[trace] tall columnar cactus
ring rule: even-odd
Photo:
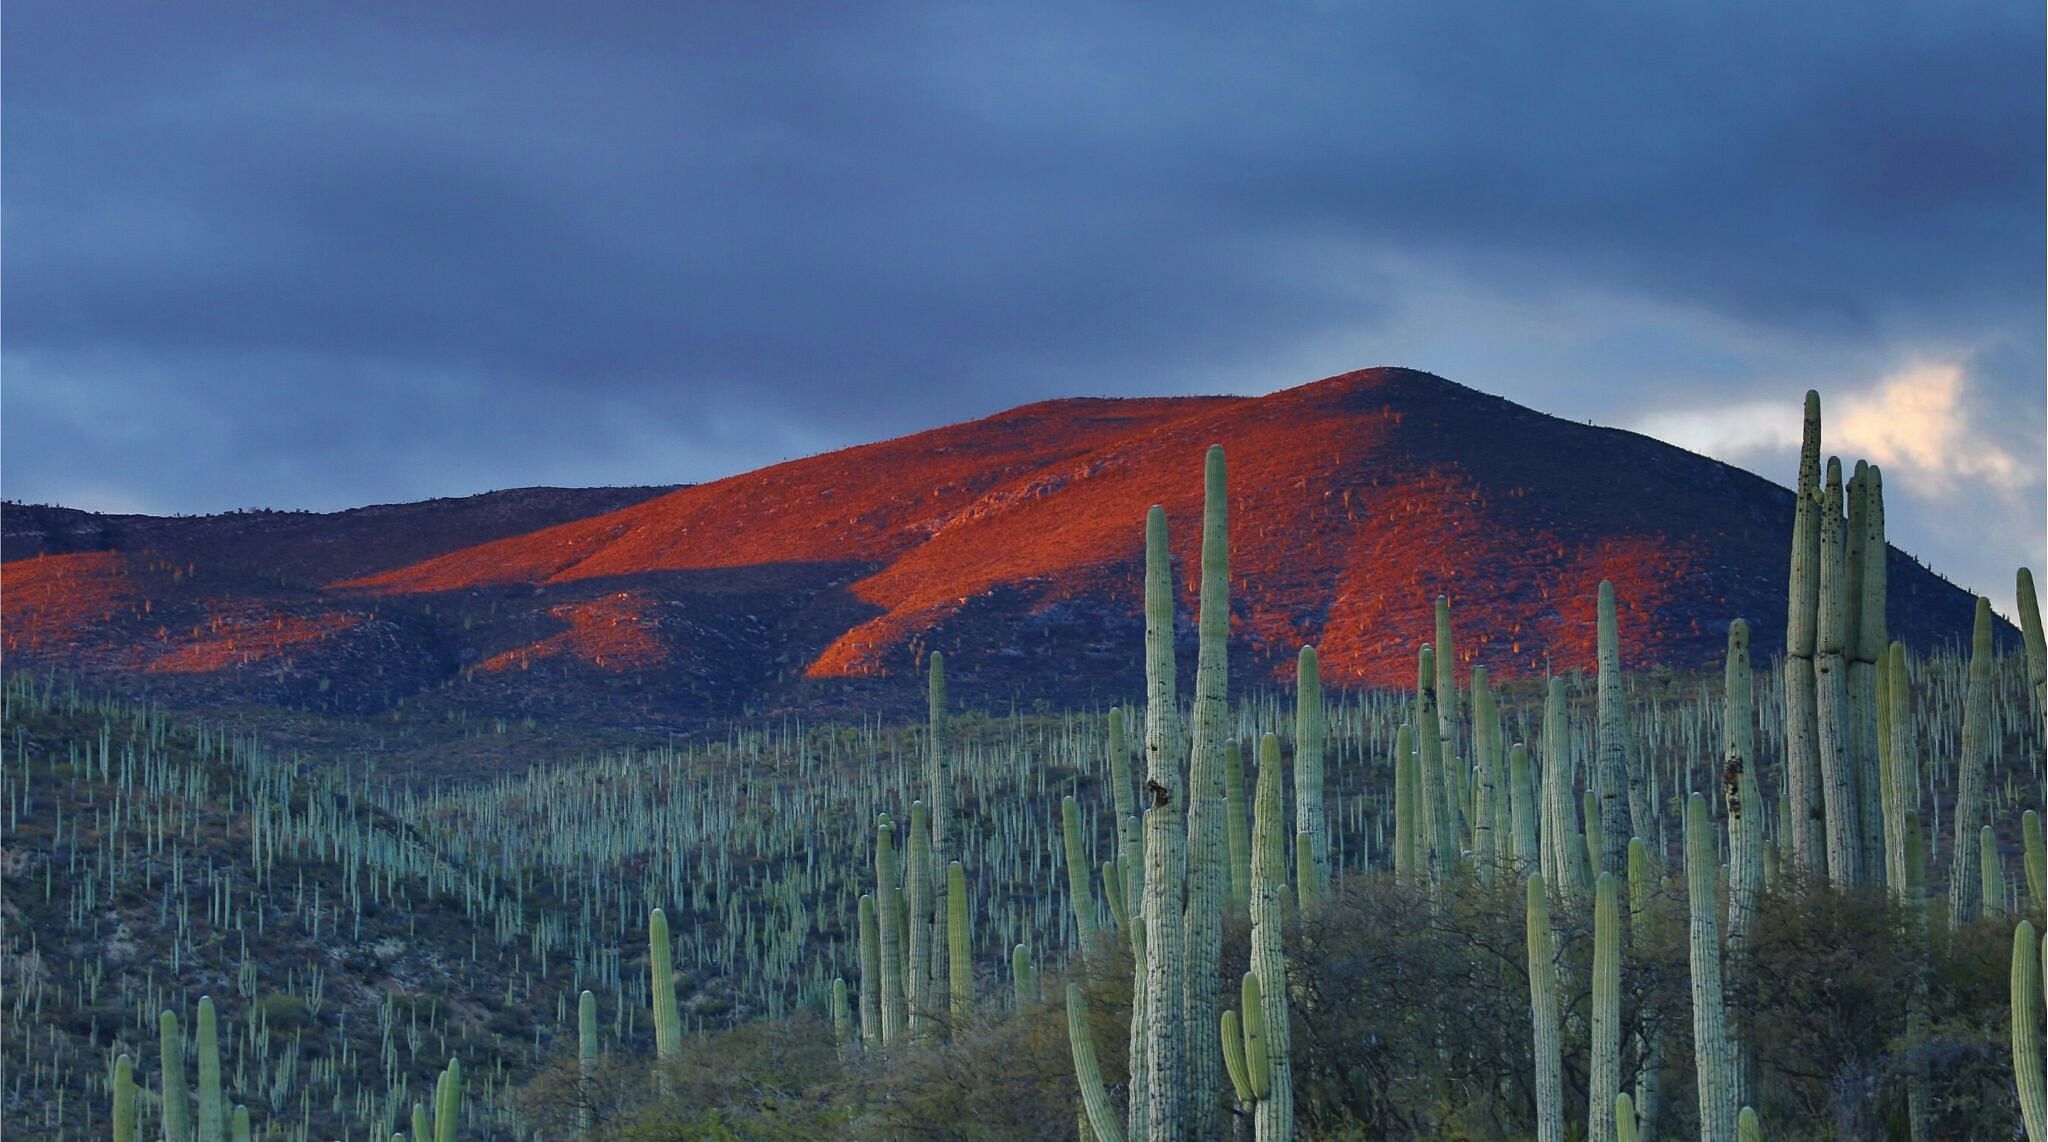
[[[679,1051],[681,1042],[680,1019],[675,995],[671,937],[665,914],[659,907],[650,912],[649,927],[649,964],[651,992],[658,1058],[664,1062],[674,1059]]]
[[[878,992],[882,1044],[886,1047],[897,1044],[904,1038],[907,1028],[906,995],[904,984],[905,953],[901,893],[898,887],[899,861],[894,846],[894,826],[885,815],[878,820],[875,855],[877,884],[876,901],[879,929],[880,978]]]
[[[1304,862],[1313,873],[1313,881],[1298,877],[1297,894],[1305,907],[1326,891],[1330,878],[1329,848],[1323,797],[1325,732],[1322,689],[1317,651],[1311,646],[1303,646],[1298,658],[1295,730],[1295,761],[1296,831],[1309,844],[1309,860]]]
[[[1555,675],[1549,680],[1543,725],[1545,810],[1542,838],[1547,862],[1546,881],[1558,885],[1566,897],[1581,898],[1589,883],[1584,879],[1585,868],[1576,801],[1572,786],[1571,736],[1567,714],[1565,682]]]
[[[1748,623],[1736,618],[1730,626],[1725,668],[1723,725],[1725,742],[1722,782],[1726,800],[1729,837],[1728,955],[1732,972],[1746,971],[1749,937],[1763,885],[1763,823],[1765,812],[1755,774],[1754,717]],[[1749,1101],[1750,1050],[1746,1037],[1731,1030],[1733,1100],[1738,1106]]]
[[[2006,912],[2006,884],[2003,864],[1994,829],[1988,825],[1982,827],[1979,834],[1980,897],[1982,914],[1992,918],[2003,918]]]
[[[1887,585],[1887,546],[1881,469],[1859,462],[1852,520],[1856,533],[1852,549],[1857,557],[1856,573],[1851,578],[1851,594],[1846,603],[1856,616],[1850,625],[1849,678],[1856,729],[1851,739],[1857,761],[1863,861],[1866,879],[1876,879],[1879,857],[1885,850],[1885,826],[1879,789],[1880,774],[1876,716],[1878,674],[1877,663],[1888,654],[1889,637],[1886,619]]]
[[[414,1139],[418,1142],[431,1142],[433,1135],[430,1124],[429,1109],[423,1104],[416,1102],[412,1106],[411,1119]]]
[[[459,1136],[459,1125],[461,1110],[461,1068],[458,1058],[451,1057],[437,1084],[434,1118],[434,1142],[455,1142]]]
[[[947,884],[948,996],[951,1016],[954,1026],[962,1025],[971,1014],[973,1002],[973,978],[971,956],[972,928],[963,866],[956,860],[947,865]]]
[[[1459,853],[1456,830],[1450,808],[1451,800],[1446,781],[1448,768],[1443,761],[1434,650],[1429,644],[1424,644],[1418,653],[1417,704],[1414,724],[1418,748],[1422,799],[1420,848],[1432,885],[1449,875],[1457,864]]]
[[[1012,949],[1011,962],[1014,1006],[1020,1013],[1039,1001],[1039,991],[1037,973],[1027,945],[1019,942]]]
[[[1654,1137],[1662,1090],[1663,1066],[1663,1044],[1653,1028],[1638,1028],[1636,1035],[1636,1049],[1639,1062],[1633,1107],[1635,1120],[1640,1124],[1640,1135],[1647,1142]],[[1648,848],[1641,837],[1632,837],[1628,847],[1629,936],[1632,946],[1638,941],[1649,942],[1652,918],[1648,907],[1658,876],[1650,862]]]
[[[882,1045],[880,985],[882,970],[879,924],[875,897],[864,893],[858,900],[858,950],[861,968],[858,993],[859,1015],[862,1042],[870,1050]]]
[[[1227,857],[1230,870],[1230,903],[1234,913],[1243,914],[1248,910],[1250,897],[1250,866],[1249,805],[1246,791],[1241,742],[1234,738],[1225,743],[1225,789]]]
[[[1146,1032],[1134,1040],[1141,1052],[1146,1096],[1145,1136],[1157,1139],[1180,1138],[1186,1121],[1185,1039],[1182,1024],[1185,965],[1183,930],[1187,853],[1183,811],[1185,787],[1175,756],[1178,750],[1173,643],[1173,590],[1164,510],[1155,504],[1148,514],[1146,535],[1147,809],[1144,819],[1144,881],[1141,914],[1147,936],[1144,985]]]
[[[1616,1142],[1639,1142],[1640,1137],[1634,1103],[1629,1094],[1623,1093],[1617,1095],[1614,1101],[1614,1110],[1616,1127],[1615,1134]]]
[[[2023,869],[2030,901],[2035,909],[2042,909],[2048,902],[2048,868],[2044,868],[2044,843],[2042,816],[2036,810],[2028,809],[2022,815]]]
[[[1287,975],[1282,943],[1282,930],[1287,918],[1283,898],[1286,876],[1285,839],[1287,832],[1282,791],[1280,742],[1269,733],[1261,739],[1258,777],[1254,808],[1252,922],[1250,967],[1258,982],[1269,1072],[1268,1089],[1253,1112],[1258,1142],[1284,1142],[1292,1136],[1293,1105]]]
[[[202,996],[198,1003],[197,1020],[197,1043],[199,1091],[197,1133],[199,1142],[224,1142],[228,1120],[228,1110],[223,1095],[217,1012],[211,996]]]
[[[1820,604],[1815,665],[1818,737],[1826,831],[1827,872],[1832,883],[1849,887],[1862,883],[1861,852],[1862,829],[1857,786],[1858,770],[1852,744],[1857,729],[1850,705],[1847,666],[1848,608],[1845,559],[1842,474],[1839,459],[1829,458],[1821,515]]]
[[[1538,1129],[1538,1142],[1562,1142],[1564,1136],[1561,1045],[1554,940],[1550,921],[1548,895],[1543,875],[1531,874],[1527,882],[1527,955],[1530,986]]]
[[[187,1142],[192,1137],[189,1106],[184,1064],[185,1046],[179,1021],[175,1012],[167,1009],[160,1014],[159,1023],[161,1058],[160,1075],[163,1137],[169,1142]]]
[[[952,859],[951,813],[952,785],[945,731],[947,696],[943,654],[935,650],[931,653],[928,670],[928,750],[926,799],[929,806],[930,853],[926,866],[929,875],[941,875]],[[943,1007],[939,990],[946,980],[938,961],[940,950],[950,947],[947,931],[949,905],[935,887],[926,914],[913,922],[929,925],[930,960],[917,962],[928,973],[920,988],[920,999],[928,1015]]]
[[[1594,783],[1599,803],[1599,850],[1596,871],[1624,875],[1627,838],[1640,830],[1630,814],[1630,796],[1634,784],[1630,779],[1626,754],[1627,734],[1619,659],[1616,605],[1612,584],[1604,579],[1598,587],[1596,664],[1597,670],[1596,732]],[[1589,815],[1587,828],[1590,835],[1595,827]]]
[[[585,989],[580,992],[578,1007],[578,1072],[579,1076],[578,1109],[579,1130],[587,1132],[595,1126],[591,1100],[599,1056],[598,1017],[596,1000],[593,991]],[[835,980],[839,1009],[843,1009],[845,993],[844,982]],[[837,1029],[843,1042],[848,1030],[842,1025]],[[845,1022],[844,1014],[840,1014],[841,1024]]]
[[[2034,697],[2034,713],[2037,723],[2048,711],[2048,635],[2044,635],[2043,621],[2033,574],[2029,568],[2021,567],[2016,574],[2017,603],[2030,684]]]
[[[1964,708],[1960,752],[1957,763],[1957,787],[1949,893],[1951,924],[1959,926],[1976,919],[1981,892],[1979,845],[1969,843],[1984,823],[1985,774],[1989,756],[1992,712],[1992,617],[1988,598],[1977,599]]]
[[[1121,708],[1112,708],[1108,715],[1108,727],[1112,798],[1118,829],[1118,867],[1123,879],[1123,897],[1129,907],[1135,910],[1141,906],[1143,860],[1142,845],[1142,824],[1134,797],[1125,714]]]
[[[1887,822],[1886,841],[1889,882],[1902,900],[1914,882],[1906,868],[1908,841],[1906,819],[1920,810],[1919,771],[1906,652],[1902,643],[1894,642],[1890,645],[1884,679],[1889,737],[1885,794],[1886,807],[1892,818]]]
[[[237,1105],[233,1109],[231,1138],[233,1142],[252,1142],[252,1127],[250,1113],[246,1105]]]
[[[1763,1135],[1758,1114],[1752,1107],[1744,1105],[1737,1116],[1737,1132],[1738,1142],[1763,1142]]]
[[[1097,1142],[1122,1142],[1125,1136],[1104,1084],[1095,1052],[1085,998],[1079,985],[1069,981],[1066,990],[1067,1020],[1070,1049],[1082,1098],[1086,1122]]]
[[[1438,595],[1435,602],[1435,688],[1439,726],[1440,748],[1445,767],[1446,799],[1450,807],[1450,823],[1454,836],[1468,840],[1470,835],[1465,808],[1467,793],[1464,771],[1458,760],[1469,756],[1461,750],[1458,736],[1459,714],[1458,692],[1455,681],[1455,658],[1450,603],[1446,596]]]
[[[2016,1086],[2028,1136],[2036,1142],[2048,1142],[2048,1071],[2044,1062],[2042,1023],[2044,1007],[2042,950],[2031,922],[2023,921],[2014,930],[2010,982],[2010,1021]]]
[[[114,1142],[137,1142],[137,1086],[134,1076],[134,1064],[130,1056],[124,1053],[117,1058],[113,1091],[112,1128]]]
[[[1525,875],[1539,870],[1542,863],[1540,852],[1539,811],[1528,758],[1528,751],[1525,743],[1517,742],[1511,748],[1508,761],[1510,806],[1513,838],[1513,853],[1518,869]]]
[[[905,913],[907,962],[904,972],[904,983],[907,1035],[919,1040],[928,1034],[932,1002],[929,994],[935,946],[931,939],[931,927],[935,909],[931,880],[930,810],[922,800],[913,802],[904,850]],[[1085,869],[1079,876],[1085,893],[1088,879]]]
[[[1409,882],[1421,879],[1426,871],[1423,856],[1425,846],[1421,839],[1422,825],[1419,759],[1414,749],[1412,727],[1404,722],[1397,730],[1394,749],[1395,803],[1395,835],[1393,864],[1397,878]]]
[[[1595,936],[1592,984],[1592,1040],[1589,1106],[1589,1142],[1611,1142],[1616,1137],[1614,1110],[1616,1096],[1620,1093],[1620,1040],[1621,1024],[1620,995],[1621,931],[1618,884],[1614,873],[1602,872],[1597,879],[1595,897]]]
[[[1498,713],[1490,688],[1487,667],[1475,664],[1471,673],[1473,728],[1471,739],[1474,764],[1473,829],[1472,839],[1475,861],[1481,877],[1490,877],[1500,859],[1495,828],[1500,780],[1499,733]]]
[[[1227,476],[1223,448],[1212,445],[1206,453],[1197,672],[1192,720],[1193,745],[1188,783],[1187,879],[1184,918],[1185,957],[1183,1025],[1189,1090],[1194,1092],[1187,1125],[1198,1135],[1211,1136],[1222,1127],[1220,1093],[1225,1082],[1220,1045],[1206,1030],[1217,1025],[1221,1007],[1219,991],[1223,920],[1229,890],[1223,761],[1224,742],[1229,733],[1227,651],[1230,617]]]
[[[1736,1112],[1734,1075],[1724,1007],[1716,894],[1719,863],[1704,796],[1696,792],[1689,796],[1686,809],[1685,836],[1690,924],[1691,983],[1701,1142],[1727,1142],[1733,1138]]]
[[[1818,392],[1807,391],[1790,560],[1786,658],[1784,668],[1786,767],[1791,834],[1789,851],[1796,869],[1810,873],[1826,871],[1821,836],[1822,809],[1815,667],[1820,583],[1821,470],[1820,463],[1821,413]]]
[[[1070,795],[1062,798],[1062,847],[1066,868],[1070,901],[1075,914],[1078,950],[1085,963],[1095,936],[1095,909],[1089,878],[1090,863],[1085,854],[1079,806],[1075,798]]]

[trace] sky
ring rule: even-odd
[[[1828,451],[1883,464],[1892,540],[2009,612],[2014,567],[2044,563],[2044,34],[2042,5],[2020,2],[1591,3],[979,4],[95,3],[8,3],[0,108],[0,495],[107,511],[202,512],[260,506],[324,510],[509,487],[693,482],[1058,396],[1268,392],[1360,367],[1405,364],[1557,415],[1645,432],[1790,483],[1805,389],[1822,391]]]

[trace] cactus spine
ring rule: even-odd
[[[1726,1029],[1722,982],[1716,895],[1718,860],[1705,800],[1702,794],[1692,793],[1687,801],[1685,827],[1689,909],[1691,982],[1701,1142],[1726,1142],[1734,1137],[1736,1106],[1730,1043]]]
[[[1148,808],[1144,817],[1144,887],[1141,914],[1147,936],[1144,989],[1145,1032],[1139,1043],[1145,1070],[1146,1115],[1144,1137],[1175,1140],[1182,1135],[1187,1090],[1182,1015],[1184,965],[1182,915],[1186,869],[1186,840],[1181,808],[1184,788],[1175,755],[1178,749],[1173,646],[1173,595],[1164,509],[1155,504],[1148,513],[1146,540],[1146,662],[1148,690],[1146,736]]]
[[[1562,1063],[1554,940],[1549,914],[1549,903],[1544,877],[1533,873],[1527,880],[1527,945],[1531,1003],[1537,1110],[1538,1142],[1562,1142],[1564,1135],[1562,1087]]]
[[[1794,867],[1803,872],[1825,872],[1819,825],[1822,817],[1815,661],[1819,599],[1821,487],[1820,448],[1821,416],[1818,392],[1809,390],[1806,395],[1790,562],[1786,657],[1784,682],[1788,800],[1792,835],[1789,839]]]
[[[1983,824],[1985,771],[1989,756],[1992,712],[1992,619],[1989,600],[1979,597],[1976,606],[1957,775],[1955,826],[1949,887],[1951,924],[1960,926],[1975,919],[1981,891],[1979,846],[1967,843]]]
[[[223,1099],[217,1010],[210,996],[202,996],[199,1001],[197,1015],[197,1042],[199,1090],[197,1136],[200,1142],[224,1142],[228,1117],[228,1111]]]
[[[137,1089],[134,1077],[134,1064],[130,1056],[123,1052],[116,1061],[112,1114],[112,1129],[114,1142],[137,1142]]]
[[[1269,1077],[1266,1094],[1260,1098],[1253,1114],[1258,1142],[1285,1142],[1292,1137],[1293,1095],[1290,1056],[1290,1024],[1286,1001],[1288,985],[1280,932],[1287,919],[1283,897],[1286,866],[1284,849],[1286,830],[1281,784],[1281,752],[1278,738],[1268,733],[1261,741],[1254,811],[1251,970],[1256,977],[1266,1043]]]
[[[1617,880],[1613,873],[1603,871],[1597,878],[1595,897],[1595,936],[1592,987],[1592,1051],[1589,1104],[1589,1142],[1611,1142],[1615,1137],[1614,1109],[1616,1096],[1620,1094],[1620,995],[1621,927]]]
[[[1322,689],[1317,651],[1310,645],[1299,650],[1295,728],[1295,765],[1296,831],[1309,848],[1309,860],[1297,862],[1313,873],[1313,878],[1298,878],[1297,894],[1305,910],[1326,892],[1330,879],[1329,851],[1323,798],[1325,730]]]
[[[1632,826],[1628,799],[1631,785],[1628,773],[1615,596],[1611,582],[1604,580],[1599,584],[1597,602],[1597,672],[1595,782],[1599,803],[1598,826],[1600,842],[1594,871],[1624,875],[1627,838],[1636,831]],[[1587,825],[1590,834],[1595,826],[1589,813]]]
[[[191,1137],[188,1097],[184,1068],[185,1046],[176,1012],[166,1009],[159,1015],[161,1061],[161,1094],[163,1135],[168,1142],[187,1142]]]
[[[649,923],[649,970],[658,1059],[665,1063],[675,1058],[680,1048],[680,1025],[675,993],[670,934],[664,911],[657,907],[651,911]]]
[[[2044,1070],[2042,1019],[2044,1007],[2042,950],[2031,922],[2023,921],[2014,930],[2010,982],[2011,1033],[2016,1085],[2028,1137],[2039,1142],[2048,1138],[2048,1070]]]

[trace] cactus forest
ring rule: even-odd
[[[1325,690],[1316,647],[1302,647],[1290,687],[1231,678],[1232,519],[1225,447],[1207,452],[1200,520],[1131,519],[1128,542],[1144,552],[1142,688],[1114,708],[981,712],[949,701],[943,654],[926,653],[927,718],[737,724],[725,734],[592,752],[486,780],[424,784],[278,744],[229,715],[200,719],[48,674],[11,674],[4,688],[4,1107],[8,1136],[135,1139],[1072,1138],[1091,1140],[1446,1138],[1587,1139],[2026,1138],[2048,1142],[2043,983],[2043,634],[2031,572],[2018,569],[2019,638],[1979,598],[1973,628],[1909,647],[1888,637],[1884,487],[1878,467],[1824,457],[1819,397],[1807,394],[1781,658],[1751,658],[1779,614],[1727,615],[1725,668],[1699,677],[1635,662],[1614,587],[1598,586],[1596,655],[1512,679],[1461,653],[1457,598],[1436,598],[1434,633],[1412,647],[1412,688]],[[1199,567],[1172,564],[1168,526],[1200,528]],[[1177,662],[1175,627],[1193,622],[1197,654]],[[1199,584],[1195,614],[1177,614],[1177,583]]]

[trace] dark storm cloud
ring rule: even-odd
[[[185,510],[259,502],[327,506],[530,483],[691,480],[1058,394],[1264,389],[1370,363],[1416,364],[1562,414],[1616,421],[1699,400],[1702,385],[1773,398],[1811,383],[1871,384],[1929,352],[1971,362],[1968,401],[2025,412],[1986,425],[2040,424],[2042,13],[2031,5],[1599,5],[1563,13],[1516,5],[1065,6],[493,5],[10,5],[5,83],[6,493]],[[2039,432],[2012,445],[2039,465]]]

